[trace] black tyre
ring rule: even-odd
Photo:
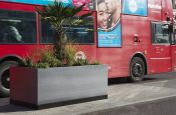
[[[129,78],[130,82],[135,82],[142,81],[145,74],[145,65],[143,60],[141,59],[143,58],[138,57],[134,57],[131,62],[130,67],[130,77]]]
[[[18,63],[14,61],[6,61],[0,64],[0,95],[1,97],[5,97],[9,96],[10,88],[10,78],[9,73],[10,75],[9,70],[10,67],[18,66]]]

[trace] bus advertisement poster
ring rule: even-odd
[[[96,0],[97,19],[98,31],[98,47],[120,47],[122,46],[121,29],[121,23],[120,19],[121,9],[121,0]]]
[[[1,1],[15,2],[20,3],[34,4],[41,5],[46,5],[50,4],[54,2],[54,0],[0,0]],[[57,0],[55,1],[62,2],[64,5],[73,4],[72,1],[73,0]]]
[[[125,14],[133,15],[146,16],[147,16],[147,0],[123,0],[123,8],[122,12]]]

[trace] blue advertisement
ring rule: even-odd
[[[107,32],[103,31],[99,31],[98,36],[98,47],[121,47],[121,42],[122,44],[121,37],[121,25],[120,24],[118,25],[117,26],[114,30]]]
[[[4,1],[15,2],[23,3],[34,4],[43,5],[47,5],[52,3],[56,0],[6,0]],[[65,5],[72,4],[72,0],[57,0],[55,1],[60,1]]]
[[[121,11],[125,14],[136,15],[144,16],[147,16],[147,0],[123,0],[123,11]]]
[[[121,29],[121,23],[120,19],[121,9],[121,0],[96,0],[97,19],[98,31],[98,47],[122,47]]]

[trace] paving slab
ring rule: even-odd
[[[171,73],[173,79],[163,79],[159,81],[154,80],[154,82],[130,83],[117,84],[109,85],[108,88],[108,99],[101,100],[83,103],[64,106],[40,110],[31,110],[31,109],[15,105],[11,105],[7,102],[10,100],[6,97],[3,101],[3,105],[0,100],[0,115],[82,115],[135,115],[175,115],[176,113],[176,73]],[[167,77],[167,74],[163,74],[166,75]]]

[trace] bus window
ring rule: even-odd
[[[46,21],[42,20],[41,23],[41,34],[40,43],[49,44],[53,43],[54,33],[53,29],[50,23]]]
[[[35,43],[36,41],[36,18],[35,13],[19,11],[18,11],[0,10],[0,44],[16,44],[31,43]]]
[[[159,44],[168,44],[169,42],[169,28],[168,30],[169,26],[170,25],[165,24],[167,25],[165,25],[161,23],[152,23],[152,43],[156,44],[154,43]]]
[[[89,17],[87,18],[88,22],[87,20],[88,23],[83,24],[79,25],[75,25],[70,27],[67,25],[65,25],[64,30],[65,28],[67,33],[66,33],[68,38],[72,43],[85,44],[93,44],[94,42],[94,28],[93,17]],[[42,29],[41,34],[41,38],[40,42],[45,44],[52,43],[53,43],[54,34],[52,26],[47,22],[45,21],[41,21]]]

